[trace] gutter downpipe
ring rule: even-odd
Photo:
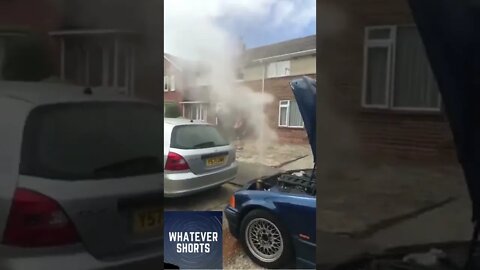
[[[262,75],[262,87],[261,91],[262,95],[262,99],[264,99],[265,86],[266,64],[263,60],[262,58],[260,61],[261,64],[262,62],[262,70],[263,68]],[[263,124],[261,128],[260,140],[262,143],[263,145],[264,139],[264,130],[265,126]],[[265,105],[266,104],[262,103],[262,113],[265,113]]]

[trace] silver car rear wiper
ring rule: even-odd
[[[193,148],[197,148],[210,147],[214,147],[216,146],[215,142],[212,141],[208,141],[208,142],[201,143],[193,146]]]
[[[153,167],[158,166],[158,168],[163,168],[162,162],[160,156],[143,156],[120,161],[105,165],[94,169],[94,174],[97,175],[100,173],[116,171],[122,171],[126,170],[132,166]]]

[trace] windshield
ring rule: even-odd
[[[118,102],[102,102],[90,103],[71,103],[42,106],[32,111],[27,120],[25,129],[20,170],[20,174],[47,178],[69,180],[96,179],[159,173],[163,171],[163,167],[160,154],[162,153],[162,113],[160,109],[152,105],[140,103]]]
[[[197,149],[224,146],[228,145],[229,143],[220,133],[214,126],[206,125],[185,125],[175,127],[172,132],[171,147],[179,149]]]

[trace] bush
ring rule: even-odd
[[[181,116],[179,105],[175,103],[169,102],[165,102],[164,105],[164,117],[169,118],[176,118]]]

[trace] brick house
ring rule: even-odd
[[[255,91],[262,91],[262,84],[264,92],[274,95],[274,102],[266,108],[270,126],[276,130],[280,141],[290,143],[308,143],[307,135],[304,128],[304,124],[289,83],[294,79],[304,76],[309,76],[316,79],[316,35],[304,37],[260,47],[249,49],[245,51],[245,66],[243,69],[243,83],[247,85]]]
[[[101,91],[116,90],[123,94],[144,98],[160,104],[162,79],[158,74],[161,69],[161,36],[156,32],[161,22],[151,19],[157,14],[149,14],[153,9],[153,1],[121,1],[104,0],[88,2],[77,0],[13,0],[0,2],[0,33],[0,37],[8,35],[14,30],[16,36],[40,35],[44,40],[53,68],[49,74],[45,74],[44,78],[53,77],[65,82],[102,89]],[[5,54],[0,42],[0,56]]]
[[[281,141],[291,143],[308,143],[307,137],[299,110],[289,85],[290,81],[301,76],[316,77],[316,36],[309,36],[275,44],[244,50],[242,58],[242,63],[239,69],[239,78],[238,83],[248,86],[255,91],[262,91],[263,84],[265,93],[270,93],[275,97],[275,101],[266,108],[270,126],[276,130]],[[209,96],[209,89],[208,84],[202,83],[202,72],[208,71],[198,66],[194,69],[186,70],[185,66],[193,65],[182,65],[183,60],[169,54],[165,54],[164,100],[175,101],[180,104],[184,117],[216,123],[216,105],[205,98]],[[172,78],[176,78],[174,90],[167,90],[171,84]],[[178,91],[180,80],[183,85]]]
[[[367,0],[347,0],[341,1],[321,0],[319,6],[329,6],[338,9],[346,19],[345,27],[321,40],[320,62],[318,68],[320,73],[328,82],[329,96],[337,111],[352,120],[355,131],[359,136],[363,150],[397,157],[440,159],[453,157],[453,143],[449,128],[443,113],[441,98],[407,1],[401,0],[383,1]]]
[[[180,103],[183,99],[183,95],[184,89],[182,89],[184,84],[183,81],[183,68],[178,58],[172,55],[164,53],[164,82],[163,86],[164,94],[164,101],[175,102]]]
[[[163,85],[165,102],[172,102],[177,103],[181,112],[183,117],[196,120],[205,121],[212,123],[216,122],[215,112],[214,111],[209,100],[204,97],[209,97],[208,90],[208,86],[200,83],[201,76],[205,69],[201,68],[198,64],[164,52],[164,81]]]

